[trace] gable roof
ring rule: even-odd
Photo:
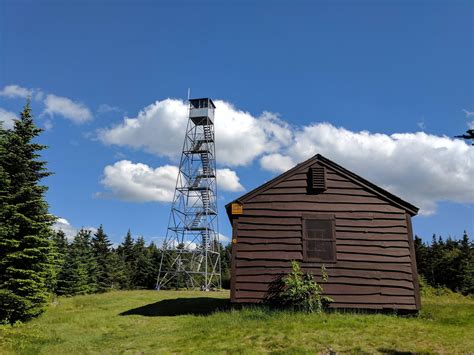
[[[228,215],[231,219],[230,210],[231,204],[237,202],[244,203],[255,196],[283,181],[295,174],[300,170],[311,166],[316,163],[319,163],[334,170],[341,175],[354,182],[364,187],[376,195],[401,208],[412,216],[416,215],[419,209],[417,207],[374,184],[354,173],[348,170],[319,154],[316,155],[303,162],[298,164],[294,167],[264,184],[254,189],[229,203],[225,206]]]

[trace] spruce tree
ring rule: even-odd
[[[39,152],[47,147],[34,142],[35,138],[43,131],[35,126],[31,112],[30,104],[28,100],[18,120],[15,120],[13,129],[6,132],[2,130],[2,148],[0,157],[2,189],[2,219],[4,219],[0,236],[0,320],[11,322],[27,320],[41,313],[48,297],[48,287],[47,282],[52,272],[52,244],[50,239],[54,217],[48,213],[48,206],[43,197],[48,187],[40,185],[40,181],[49,175],[46,166],[46,162],[38,160],[40,157]]]
[[[124,261],[120,255],[115,250],[110,254],[109,261],[110,273],[109,275],[112,289],[127,289],[129,286],[129,281],[127,277],[126,270],[126,266]]]
[[[110,289],[112,285],[111,278],[111,268],[110,264],[111,252],[110,248],[112,244],[107,236],[104,232],[102,224],[94,235],[92,239],[92,246],[97,266],[97,270],[96,274],[97,278],[97,290],[100,292],[104,292]]]
[[[147,283],[147,288],[152,289],[156,288],[157,277],[159,273],[160,266],[161,260],[161,252],[154,242],[151,242],[147,249],[148,258],[149,258],[151,267]]]
[[[59,274],[63,267],[68,251],[68,244],[67,239],[65,234],[62,230],[58,230],[52,234],[53,252],[53,272],[51,276],[51,280],[47,283],[51,286],[49,287],[52,292],[56,293],[57,289],[57,282]]]
[[[463,294],[474,294],[474,248],[472,244],[469,240],[468,234],[464,231],[463,237],[460,243],[461,263],[461,281],[459,286],[460,290]]]
[[[97,266],[92,247],[91,236],[91,230],[81,229],[77,234],[69,248],[63,267],[58,277],[57,288],[58,295],[72,295],[93,293],[97,291]]]
[[[134,264],[135,260],[134,251],[134,241],[132,237],[130,229],[129,229],[125,237],[123,242],[119,246],[117,250],[119,255],[123,261],[125,269],[126,283],[125,288],[132,288],[132,280],[134,272]]]
[[[152,272],[152,265],[151,260],[149,257],[147,248],[145,247],[145,243],[144,238],[140,236],[137,240],[133,247],[133,255],[134,259],[132,262],[132,286],[135,288],[147,288],[149,284],[149,279]]]

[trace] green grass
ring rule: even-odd
[[[61,298],[54,302],[42,316],[28,323],[14,326],[0,326],[0,354],[18,353],[33,354],[120,353],[144,354],[165,353],[264,353],[308,353],[336,351],[362,353],[426,352],[433,353],[472,353],[474,349],[474,300],[454,294],[441,296],[427,296],[423,298],[423,310],[419,316],[410,318],[378,314],[299,314],[255,308],[228,310],[228,292],[146,291],[122,291],[104,294]]]

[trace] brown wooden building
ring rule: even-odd
[[[329,280],[324,286],[325,294],[335,299],[330,307],[339,308],[378,309],[394,309],[408,311],[420,310],[420,300],[411,222],[411,217],[417,214],[418,209],[414,206],[318,154],[225,206],[233,228],[231,301],[235,303],[261,303],[267,295],[269,285],[280,275],[289,271],[291,260],[301,261],[303,271],[312,272],[320,281],[320,268],[323,263],[328,270]]]

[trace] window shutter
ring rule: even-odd
[[[336,261],[336,256],[333,220],[305,219],[304,222],[303,249],[304,257],[304,261],[316,262],[323,261]]]
[[[310,182],[311,190],[315,192],[321,192],[326,190],[326,177],[325,168],[322,166],[315,166],[317,167],[312,167],[310,171]]]

